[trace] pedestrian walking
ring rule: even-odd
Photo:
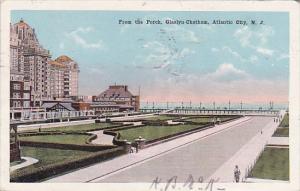
[[[238,183],[240,179],[240,174],[241,174],[239,169],[238,166],[239,165],[236,165],[234,171],[234,178],[236,183]]]
[[[130,149],[130,153],[133,153],[134,152],[134,148],[131,144]]]
[[[138,143],[136,142],[134,143],[133,144],[134,149],[135,148],[137,154],[138,152]]]

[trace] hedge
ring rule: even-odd
[[[100,162],[104,161],[113,157],[119,156],[126,153],[126,152],[123,147],[119,147],[115,148],[103,151],[98,151],[98,152],[87,155],[79,159],[75,159],[68,161],[63,161],[58,163],[52,164],[34,169],[30,171],[17,171],[10,176],[10,181],[13,182],[35,182],[58,174],[72,170],[89,165],[99,162]]]
[[[94,144],[87,145],[89,144],[83,145],[70,144],[56,143],[45,142],[29,141],[20,141],[20,145],[22,146],[39,147],[50,148],[59,149],[70,150],[74,150],[93,151],[100,151],[114,148],[117,146],[113,145],[92,145]]]
[[[189,130],[181,132],[180,132],[173,134],[162,137],[155,139],[147,141],[144,143],[147,145],[153,144],[153,143],[162,141],[167,139],[170,140],[170,138],[176,137],[177,139],[177,136],[182,135],[191,134],[197,131],[202,130],[200,131],[208,129],[213,127],[213,123],[207,123],[206,125],[202,126],[200,126],[196,128]]]

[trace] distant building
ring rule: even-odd
[[[64,71],[64,97],[77,97],[78,95],[78,87],[79,71],[79,67],[77,63],[69,57],[68,56],[62,55],[55,59],[56,62],[62,64],[66,67]]]
[[[91,109],[90,103],[82,102],[73,102],[72,105],[73,108],[78,111],[87,111]]]
[[[93,101],[91,105],[91,107],[95,112],[95,114],[103,113],[108,112],[114,112],[133,111],[139,111],[140,105],[140,100],[139,96],[135,95],[134,95],[128,90],[128,86],[126,85],[112,85],[106,90],[99,95],[93,97]]]
[[[76,110],[72,107],[72,103],[64,102],[46,102],[48,103],[43,103],[42,108],[46,109],[44,110],[48,112],[50,111],[54,112],[61,111],[74,111]]]
[[[17,70],[24,75],[24,81],[29,81],[31,88],[31,101],[33,102],[33,106],[39,106],[43,100],[47,100],[51,99],[50,80],[50,70],[49,63],[50,55],[49,50],[44,49],[39,43],[34,29],[32,28],[26,23],[21,19],[19,22],[10,26],[10,46],[11,58],[10,63],[13,70]]]
[[[51,62],[50,60],[51,72],[51,80],[50,78],[51,84],[51,93],[54,99],[59,98],[63,98],[64,96],[64,74],[67,67],[63,64],[60,63],[52,60]]]
[[[22,19],[17,23],[10,25],[10,84],[10,107],[14,110],[22,108],[22,110],[29,108],[31,112],[33,106],[39,111],[38,107],[42,106],[44,102],[55,100],[59,98],[76,98],[78,95],[78,78],[79,68],[77,63],[67,56],[63,55],[54,60],[51,60],[51,56],[49,50],[43,48],[37,38],[34,28],[31,27]],[[13,115],[19,115],[18,112],[24,112],[20,110],[21,111],[13,111],[12,117],[13,119]]]

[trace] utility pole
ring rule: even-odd
[[[200,101],[200,111],[201,109],[202,103]]]
[[[215,102],[214,100],[213,105],[214,111],[215,109]]]
[[[243,108],[243,104],[242,100],[240,104],[241,106],[241,111]]]
[[[192,107],[192,102],[190,100],[190,110]]]
[[[231,103],[229,99],[229,107],[228,107],[230,111],[230,109]]]

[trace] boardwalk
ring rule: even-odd
[[[195,178],[202,176],[205,180],[212,175],[237,152],[255,136],[260,133],[263,128],[273,123],[273,117],[245,117],[236,121],[221,125],[203,132],[196,133],[145,149],[136,154],[130,154],[116,158],[112,160],[101,163],[48,180],[47,182],[106,182],[110,183],[141,182],[151,182],[157,177],[161,178],[165,183],[170,177],[177,176],[177,182],[184,182],[191,175]]]

